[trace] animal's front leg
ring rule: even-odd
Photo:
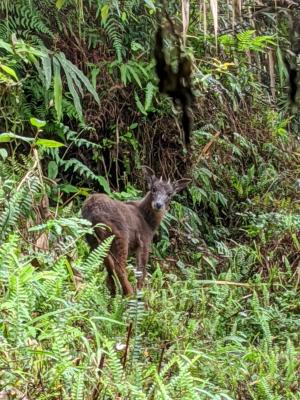
[[[137,269],[142,273],[141,276],[138,277],[137,288],[140,289],[142,288],[144,280],[146,276],[146,266],[148,261],[149,255],[149,251],[147,246],[143,245],[141,245],[137,250],[136,258],[137,262]]]

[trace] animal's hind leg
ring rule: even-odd
[[[113,256],[109,255],[108,255],[105,260],[105,265],[107,269],[107,285],[110,292],[112,296],[115,296],[116,292],[116,284],[114,278],[114,276],[118,278],[121,284],[122,288],[123,291],[125,295],[133,293],[129,290],[131,286],[128,280],[127,281],[128,283],[125,282],[125,288],[124,290],[124,285],[122,283],[122,276],[121,278],[119,273],[118,275],[118,268],[114,266],[118,262],[114,261]]]
[[[116,287],[114,279],[114,263],[113,258],[109,255],[108,255],[105,260],[105,264],[107,271],[107,285],[110,292],[112,296],[115,296],[116,292]]]
[[[118,278],[122,287],[123,292],[126,296],[134,293],[133,289],[128,279],[126,268],[127,259],[128,255],[128,244],[126,240],[125,240],[119,235],[115,233],[115,238],[112,245],[112,256],[114,259],[114,271]]]
[[[114,295],[116,290],[114,281],[113,276],[116,275],[121,285],[124,294],[127,295],[134,293],[133,289],[129,281],[127,276],[126,265],[128,253],[128,244],[127,242],[118,231],[114,230],[111,233],[115,235],[110,251],[105,260],[105,265],[107,269],[108,275],[107,282],[108,286],[111,291],[112,295]],[[91,246],[96,247],[109,235],[108,233],[99,228],[95,229],[96,234],[96,238],[91,236],[89,242]]]

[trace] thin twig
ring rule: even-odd
[[[25,175],[20,182],[16,189],[17,193],[18,192],[24,183],[29,177],[32,173],[37,167],[38,163],[38,161],[36,158],[35,161],[32,167],[31,168]]]
[[[198,281],[198,283],[203,284],[209,284],[224,285],[235,286],[248,288],[252,290],[254,285],[253,286],[249,284],[245,283],[235,282],[231,281],[213,280],[200,280],[202,281]]]
[[[98,382],[96,386],[93,390],[91,394],[91,398],[92,400],[96,400],[98,397],[100,393],[100,384],[99,380],[101,376],[103,367],[104,365],[105,355],[106,354],[102,353],[98,366],[98,374],[97,372],[98,378]]]
[[[158,374],[160,373],[162,365],[164,353],[165,353],[166,346],[165,343],[162,346],[160,356],[159,363],[157,369]]]
[[[123,369],[125,369],[127,360],[128,352],[129,348],[129,344],[131,336],[133,326],[132,322],[131,322],[128,327],[126,342],[125,353],[124,352],[123,365]]]

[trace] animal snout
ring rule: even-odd
[[[160,210],[163,206],[164,205],[160,202],[155,202],[154,206],[155,204],[155,209]]]

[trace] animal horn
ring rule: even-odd
[[[160,182],[162,182],[162,175],[160,178]]]
[[[170,184],[171,182],[169,177],[167,183]]]

